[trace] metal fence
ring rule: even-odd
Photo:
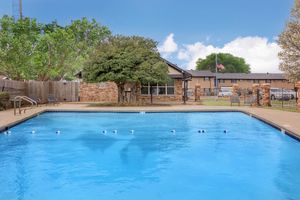
[[[293,89],[285,88],[270,88],[270,102],[272,107],[282,109],[289,110],[293,110],[297,109],[297,99],[299,98],[297,95],[297,91]],[[202,88],[197,91],[200,93],[202,103],[204,101],[210,101],[217,98],[211,98],[218,96],[218,100],[219,102],[223,100],[225,106],[227,101],[229,105],[234,99],[231,87],[223,87],[219,89],[215,88]],[[258,88],[257,92],[253,93],[253,88],[243,88],[245,89],[240,89],[236,92],[238,97],[235,96],[236,102],[238,98],[239,105],[252,105],[263,106],[264,104],[263,100],[264,94],[262,89]],[[196,94],[195,89],[189,87],[187,94],[188,100],[193,101]]]
[[[271,106],[285,109],[293,109],[297,108],[297,99],[299,98],[297,95],[297,91],[293,89],[283,88],[271,88],[270,94],[271,102]]]

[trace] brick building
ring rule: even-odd
[[[238,84],[240,88],[245,89],[251,89],[253,84],[257,84],[270,83],[271,88],[279,88],[294,89],[295,85],[286,79],[283,74],[279,73],[248,73],[250,74],[242,73],[220,73],[216,74],[209,71],[187,70],[187,72],[191,74],[192,78],[189,83],[188,87],[190,91],[194,90],[196,85],[200,85],[204,93],[208,95],[214,91],[215,87],[215,80],[218,79],[218,87],[230,87],[234,84]]]
[[[187,100],[187,93],[184,91],[187,91],[188,83],[191,79],[191,74],[184,70],[180,68],[176,65],[168,61],[163,59],[168,66],[169,75],[171,79],[169,83],[161,85],[152,85],[153,97],[152,97],[154,102],[179,102]],[[80,94],[79,92],[80,101],[91,102],[99,101],[100,102],[117,102],[118,98],[118,92],[116,84],[112,82],[100,83],[85,83],[81,82],[80,87]],[[151,97],[150,89],[150,85],[148,84],[146,85],[138,85],[136,89],[137,91],[137,95],[136,100],[140,102],[149,102]],[[130,89],[131,84],[125,87],[125,91],[129,93],[133,90]],[[80,71],[77,75],[81,80],[82,76]]]
[[[216,74],[209,71],[188,70],[184,70],[172,63],[166,60],[164,60],[168,65],[168,69],[171,80],[169,83],[162,85],[153,85],[153,102],[181,102],[187,100],[187,96],[194,98],[193,97],[196,86],[200,87],[202,91],[202,95],[212,95],[215,89],[215,80],[218,79],[218,87],[230,87],[234,84],[238,84],[240,88],[245,89],[252,88],[252,85],[256,83],[261,84],[266,83],[270,83],[272,88],[281,88],[294,89],[294,84],[285,79],[284,75],[279,73],[221,73]],[[80,84],[80,101],[86,101],[113,102],[117,102],[118,96],[117,86],[111,82],[104,83],[99,83],[95,84],[83,83]],[[137,94],[136,100],[140,102],[149,102],[151,97],[150,90],[150,84],[136,86]],[[82,74],[78,75],[82,78]],[[130,89],[128,89],[129,93]]]

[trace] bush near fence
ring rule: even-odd
[[[0,92],[0,110],[1,110],[5,109],[9,107],[9,101],[10,97],[9,93],[5,92]]]

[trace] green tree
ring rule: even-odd
[[[37,50],[33,56],[34,68],[33,66],[34,72],[31,74],[35,75],[34,79],[43,81],[50,80],[59,80],[63,79],[67,80],[72,79],[77,70],[75,63],[76,58],[76,54],[74,49],[75,41],[74,36],[71,31],[66,30],[62,28],[56,28],[50,32],[45,33],[44,35],[40,36],[39,41],[37,46]]]
[[[110,39],[98,45],[95,51],[90,58],[90,60],[85,67],[83,71],[83,76],[86,81],[91,82],[97,82],[110,81],[115,82],[118,88],[118,103],[124,103],[124,94],[125,84],[131,84],[135,85],[140,83],[151,82],[167,82],[167,65],[163,62],[161,62],[160,56],[157,50],[157,43],[150,39],[146,39],[142,37],[132,36],[133,37],[117,36],[108,38]]]
[[[250,73],[250,68],[243,58],[237,57],[234,56],[228,53],[218,53],[217,56],[218,64],[221,64],[226,68],[220,71],[226,73]],[[210,70],[211,72],[215,72],[216,68],[216,54],[214,53],[209,55],[204,59],[200,58],[196,63],[196,69],[199,70]]]
[[[292,10],[291,14],[291,18],[287,24],[284,31],[280,34],[278,42],[282,50],[279,54],[279,58],[281,59],[280,68],[280,70],[284,71],[288,79],[295,82],[300,80],[300,65],[299,61],[300,55],[300,1],[296,0],[295,3],[294,7]]]
[[[0,72],[5,75],[15,80],[30,79],[32,75],[33,64],[32,61],[32,57],[36,51],[36,47],[38,43],[38,38],[41,31],[41,25],[35,19],[25,18],[21,20],[14,20],[14,18],[7,16],[3,16],[0,20]]]
[[[44,24],[38,23],[35,19],[25,18],[18,20],[8,16],[5,16],[0,19],[0,73],[16,80],[30,79],[37,80],[50,80],[73,79],[76,72],[83,68],[83,65],[89,57],[95,46],[102,42],[111,34],[107,27],[99,25],[95,20],[90,21],[85,18],[73,21],[70,25],[64,27],[59,25],[56,21],[48,24]]]
[[[111,31],[105,26],[100,25],[94,18],[90,22],[87,18],[83,18],[79,20],[74,20],[70,25],[66,27],[66,30],[71,33],[72,33],[75,40],[74,48],[76,57],[74,61],[75,68],[80,69],[82,69],[84,64],[89,58],[90,54],[94,51],[95,47],[101,43],[111,35]]]

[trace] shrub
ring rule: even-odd
[[[0,110],[6,109],[7,105],[9,104],[9,100],[10,98],[9,93],[5,92],[0,92]]]

